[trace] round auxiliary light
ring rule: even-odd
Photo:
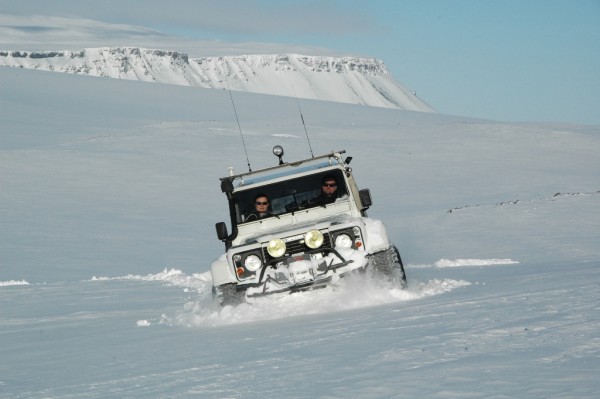
[[[284,151],[282,147],[278,145],[277,145],[273,147],[273,154],[279,157],[284,155]]]
[[[352,240],[350,236],[346,234],[341,234],[336,237],[335,242],[335,246],[341,248],[351,248],[352,246]]]
[[[284,163],[283,160],[284,151],[282,147],[279,145],[277,145],[273,147],[273,154],[279,158],[279,165],[281,165]]]
[[[255,272],[257,270],[262,266],[262,262],[260,258],[258,256],[254,255],[250,255],[248,256],[247,256],[244,262],[244,265],[247,270],[251,272]]]
[[[318,248],[322,245],[324,241],[324,237],[322,233],[320,231],[316,230],[310,230],[312,231],[307,232],[304,237],[305,243],[309,248],[314,249]]]
[[[286,250],[286,245],[284,241],[280,239],[272,239],[267,245],[267,251],[272,257],[276,258],[280,257],[284,255]]]

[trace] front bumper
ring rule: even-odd
[[[262,270],[258,282],[250,284],[238,284],[238,290],[245,290],[247,297],[255,297],[279,293],[303,291],[322,288],[350,273],[364,271],[366,264],[366,259],[363,255],[357,256],[357,251],[352,251],[344,255],[333,248],[328,255],[320,258],[314,256],[317,251],[307,253],[294,257],[289,257],[269,265]]]

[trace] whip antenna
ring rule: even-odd
[[[226,77],[227,86],[231,101],[236,119],[239,130],[240,135],[242,142],[246,158],[248,166],[249,172],[253,172],[252,171],[250,164],[244,138],[243,136],[241,127],[238,116],[235,106],[231,91],[229,85],[228,80]]]
[[[300,108],[299,101],[298,103],[298,107],[300,114],[302,122],[306,136],[312,158],[314,158],[314,156],[311,144],[309,138],[308,134],[304,120],[301,109]]]
[[[298,98],[295,92],[295,88],[292,84],[292,88],[294,92],[294,96],[296,99],[297,104],[301,118],[302,123],[305,133],[309,147],[310,153],[311,153],[311,157],[314,158],[314,156],[313,152],[308,133],[306,127]]]

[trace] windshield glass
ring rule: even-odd
[[[332,170],[325,173],[319,173],[256,188],[234,193],[233,202],[236,212],[237,223],[249,222],[264,218],[293,212],[311,207],[322,206],[340,199],[347,198],[348,191],[341,170]]]

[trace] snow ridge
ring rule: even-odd
[[[0,281],[0,287],[15,286],[26,285],[30,285],[28,284],[30,283],[25,280],[10,280],[8,281]]]
[[[233,90],[303,98],[427,112],[436,112],[408,89],[394,81],[384,63],[377,59],[353,57],[333,57],[290,54],[249,55],[191,58],[186,54],[175,51],[150,49],[134,47],[118,47],[114,48],[88,48],[77,51],[45,51],[41,52],[19,51],[0,51],[0,66],[7,66],[122,79],[135,80],[208,88],[225,89],[229,87]]]
[[[518,200],[520,199],[515,200],[501,201],[493,205],[495,206],[514,205],[525,202],[540,202],[553,201],[557,199],[564,198],[580,196],[591,196],[600,194],[600,190],[592,192],[584,192],[564,193],[558,192],[550,197],[540,199]],[[463,205],[465,206],[457,207],[453,208],[446,211],[448,213],[453,213],[464,210],[470,208],[485,206],[489,206],[490,205],[475,204]]]

